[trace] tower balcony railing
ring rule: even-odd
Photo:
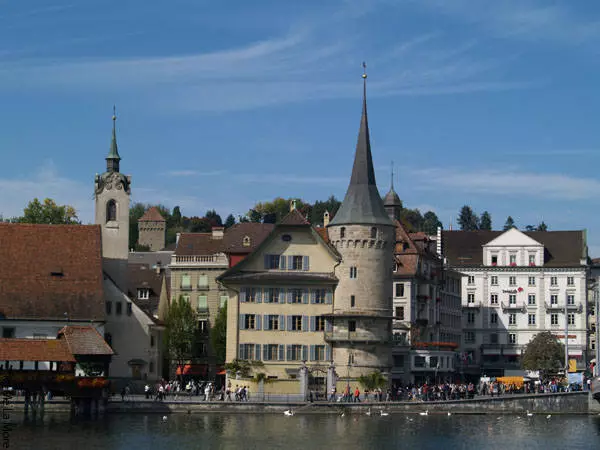
[[[337,331],[324,332],[324,339],[329,342],[346,342],[369,343],[381,343],[386,341],[389,339],[382,337],[376,336],[371,333],[359,332]]]

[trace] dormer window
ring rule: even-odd
[[[249,247],[251,243],[251,240],[249,236],[244,236],[242,245],[245,247]]]

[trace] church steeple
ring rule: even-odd
[[[376,185],[371,149],[367,113],[366,90],[366,64],[363,62],[363,98],[362,113],[354,161],[350,183],[345,197],[340,208],[329,225],[354,224],[370,224],[393,225],[385,210]]]
[[[107,172],[119,172],[119,163],[121,159],[119,155],[116,137],[116,109],[117,108],[113,107],[113,114],[112,118],[113,122],[112,136],[110,148],[109,152],[106,158],[107,166]]]

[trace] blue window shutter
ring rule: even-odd
[[[288,289],[287,292],[287,303],[292,303],[293,299],[293,293],[292,289]]]
[[[332,332],[333,330],[333,324],[332,319],[328,319],[330,320],[326,320],[326,327],[325,327],[327,332]]]
[[[261,345],[259,344],[255,344],[255,360],[261,360]]]
[[[286,268],[286,256],[284,255],[280,255],[280,266],[279,264],[280,269],[285,270]]]
[[[271,269],[270,264],[270,255],[266,254],[264,256],[264,268],[268,270],[269,269]]]
[[[293,317],[290,315],[291,316],[287,316],[287,329],[288,331],[292,331],[293,330],[292,321]]]
[[[256,288],[255,295],[255,302],[257,303],[261,303],[262,301],[262,289],[260,288]]]
[[[270,330],[269,315],[264,315],[263,322],[263,329],[266,330]]]
[[[309,329],[309,317],[307,316],[303,316],[302,319],[302,331],[308,331]]]
[[[309,256],[303,256],[303,269],[304,271],[308,271],[309,269]]]
[[[302,294],[303,298],[303,302],[304,304],[308,304],[309,296],[309,290],[305,289],[304,289]]]
[[[315,345],[311,345],[310,348],[310,361],[315,361]]]
[[[333,294],[331,290],[327,290],[326,295],[326,304],[332,304],[332,300]]]
[[[279,329],[283,331],[285,331],[286,328],[285,323],[285,317],[284,315],[280,315],[279,318]]]
[[[240,359],[245,359],[244,350],[244,344],[240,344],[239,346],[239,350],[238,357]]]
[[[288,270],[292,270],[294,269],[293,264],[293,257],[292,255],[288,255]]]
[[[308,347],[307,345],[303,345],[302,348],[302,360],[304,361],[308,360]]]
[[[312,332],[316,331],[316,316],[311,316],[310,319],[310,331]]]
[[[263,360],[265,361],[269,361],[268,346],[268,344],[263,344]]]
[[[255,317],[255,329],[257,330],[261,330],[261,320],[262,316],[260,314],[256,314]]]
[[[326,345],[325,352],[325,358],[327,361],[331,361],[332,357],[332,350],[330,345]]]
[[[316,290],[312,289],[310,291],[310,298],[311,298],[310,302],[311,304],[315,304],[316,300]]]
[[[240,330],[244,330],[245,328],[245,316],[244,314],[240,314],[239,317],[239,328]]]
[[[240,298],[240,302],[246,302],[246,289],[244,286],[242,289],[241,287],[239,298]]]
[[[287,345],[286,352],[287,352],[286,359],[289,361],[293,360],[292,359],[292,347],[291,345]]]
[[[279,360],[284,361],[285,359],[285,346],[282,344],[280,344],[279,347]]]

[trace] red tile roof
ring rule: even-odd
[[[164,218],[160,212],[157,207],[153,206],[153,207],[149,208],[144,214],[138,221],[158,221],[165,222]]]
[[[58,340],[62,340],[67,343],[68,348],[73,355],[113,355],[114,352],[94,326],[65,326],[58,332]]]
[[[105,313],[101,248],[101,231],[99,225],[44,225],[0,223],[0,260],[4,262],[0,266],[0,312],[6,319],[42,319],[65,320],[65,315],[71,320],[86,320],[105,321]]]
[[[280,225],[310,225],[309,221],[296,209],[293,209],[281,220]]]
[[[249,222],[245,223],[238,223],[226,229],[222,238],[213,238],[212,233],[181,233],[179,241],[175,250],[175,254],[179,256],[196,255],[209,255],[217,253],[241,253],[246,254],[250,253],[261,244],[274,228],[274,224],[252,223]],[[244,247],[244,239],[247,235],[249,239],[249,245]]]
[[[26,339],[0,338],[0,361],[45,361],[74,362],[75,359],[70,351],[66,341],[55,339]]]

